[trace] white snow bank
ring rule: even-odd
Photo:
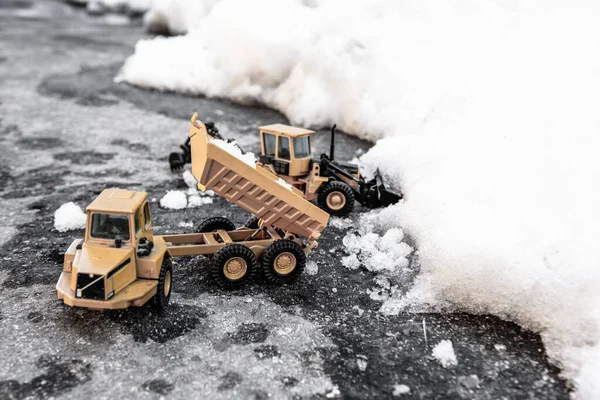
[[[154,0],[75,0],[75,2],[86,6],[87,11],[93,13],[98,13],[110,11],[110,12],[129,13],[145,13],[151,6]]]
[[[61,206],[54,213],[54,228],[60,232],[78,229],[84,229],[86,225],[86,215],[79,206],[72,202],[61,204]]]
[[[202,2],[184,17],[166,6],[161,17],[191,32],[184,36],[141,41],[121,72],[120,79],[142,86],[224,97],[243,102],[259,101],[284,112],[296,125],[324,126],[336,122],[341,129],[359,136],[382,140],[361,159],[371,169],[377,166],[406,193],[406,202],[384,210],[371,221],[379,241],[386,230],[402,229],[411,235],[418,247],[422,273],[407,296],[399,292],[384,304],[383,311],[447,309],[496,314],[541,332],[548,354],[563,365],[565,373],[578,384],[578,396],[591,399],[600,396],[600,275],[600,253],[596,249],[600,233],[600,191],[595,187],[600,177],[600,112],[600,74],[599,31],[600,3],[589,0],[545,0],[486,2],[472,0],[383,2],[327,0],[305,2],[290,0],[226,0]],[[363,262],[351,248],[372,233],[365,231],[350,240],[349,248],[359,264]],[[397,252],[394,246],[377,252]]]
[[[444,368],[458,365],[458,361],[454,351],[452,341],[448,340],[442,340],[432,349],[432,354]]]

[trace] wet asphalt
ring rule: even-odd
[[[241,225],[249,217],[245,212],[217,197],[212,205],[175,211],[160,208],[158,200],[169,190],[187,189],[181,175],[169,171],[166,156],[185,140],[190,116],[196,110],[204,121],[214,121],[224,136],[233,137],[247,150],[258,151],[256,126],[287,121],[280,113],[255,105],[238,105],[222,100],[150,91],[114,83],[113,78],[139,38],[146,36],[139,21],[120,16],[88,16],[84,11],[57,1],[1,0],[0,5],[0,229],[0,399],[49,398],[348,398],[399,398],[448,399],[569,399],[569,384],[560,378],[560,370],[548,363],[540,336],[492,316],[461,314],[403,314],[388,317],[378,313],[379,303],[368,298],[374,275],[366,270],[349,271],[339,261],[345,255],[341,240],[352,228],[327,227],[317,251],[310,256],[313,274],[307,274],[291,286],[270,286],[260,280],[236,292],[218,290],[208,276],[206,258],[184,257],[175,260],[172,302],[164,313],[157,314],[148,307],[102,312],[70,308],[57,301],[54,286],[61,272],[62,254],[70,242],[83,234],[82,230],[60,233],[53,228],[53,212],[63,203],[73,201],[83,208],[106,187],[118,187],[149,192],[156,233],[190,232],[205,217],[224,216]],[[444,369],[431,355],[432,346],[444,339],[453,340],[458,366]],[[372,144],[341,134],[336,147],[339,158],[349,160]],[[314,141],[317,153],[327,151],[329,135],[321,130]],[[399,395],[396,385],[407,385],[411,392]],[[409,287],[410,279],[399,284]],[[416,261],[410,268],[418,272]]]

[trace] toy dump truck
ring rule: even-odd
[[[85,237],[74,241],[65,253],[63,270],[56,287],[59,299],[72,306],[100,309],[112,309],[140,306],[150,301],[155,308],[162,309],[168,304],[172,286],[172,256],[204,255],[210,258],[210,273],[217,283],[223,286],[235,287],[251,280],[260,267],[265,277],[271,283],[288,283],[297,278],[304,269],[307,255],[316,247],[321,232],[327,225],[329,215],[305,199],[301,193],[260,166],[245,162],[232,153],[218,140],[209,135],[205,125],[197,121],[194,115],[190,129],[192,153],[192,169],[200,189],[211,189],[229,201],[252,213],[261,222],[255,227],[236,228],[231,221],[221,217],[210,218],[201,223],[197,233],[156,236],[153,231],[149,204],[146,193],[115,189],[105,189],[87,208]]]
[[[261,154],[258,161],[260,166],[299,190],[308,201],[316,200],[319,207],[332,215],[344,217],[353,211],[355,200],[366,207],[373,208],[384,207],[398,202],[403,197],[387,190],[378,169],[373,179],[366,181],[358,166],[350,163],[344,163],[334,160],[335,146],[335,125],[332,129],[329,155],[322,154],[318,160],[313,160],[312,155],[310,138],[316,131],[279,124],[259,127],[261,142]],[[194,151],[193,144],[189,140],[181,147],[182,153],[170,153],[169,160],[172,171],[178,170],[192,160]],[[214,138],[223,139],[218,133],[218,129],[212,123],[207,126],[209,135]]]

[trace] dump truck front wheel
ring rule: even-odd
[[[346,216],[353,211],[355,198],[354,193],[349,185],[343,182],[337,181],[330,181],[321,188],[318,194],[317,202],[319,207],[330,214],[335,216],[342,217]]]
[[[158,310],[162,310],[168,305],[172,288],[172,262],[169,256],[165,254],[163,262],[161,268],[159,276],[157,288],[157,292],[151,300],[151,304],[154,308]]]
[[[217,230],[222,229],[226,231],[231,231],[236,229],[235,225],[229,219],[222,217],[214,217],[203,220],[196,230],[197,233],[201,233],[212,232]]]
[[[262,256],[262,265],[264,274],[267,281],[279,284],[290,283],[299,277],[305,268],[306,260],[305,252],[299,244],[291,240],[278,240],[266,248]]]
[[[211,261],[211,275],[220,287],[237,287],[253,279],[257,269],[257,260],[251,249],[241,244],[228,244],[215,253]]]

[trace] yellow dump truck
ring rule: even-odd
[[[209,135],[204,124],[196,120],[195,113],[190,128],[190,138],[192,145],[192,171],[201,190],[211,189],[224,198],[251,213],[260,221],[255,227],[236,228],[229,220],[219,217],[208,218],[200,226],[197,233],[158,236],[153,234],[149,203],[146,193],[116,189],[105,189],[86,209],[86,228],[84,238],[75,240],[65,253],[63,270],[56,287],[59,298],[67,305],[97,309],[115,309],[142,305],[150,301],[155,308],[162,309],[168,304],[172,286],[172,256],[204,255],[210,258],[210,272],[217,284],[234,287],[250,281],[258,269],[262,269],[267,280],[274,283],[288,283],[298,277],[305,267],[306,257],[317,244],[321,232],[327,224],[330,215],[303,198],[301,193],[264,169],[243,161],[216,139]]]

